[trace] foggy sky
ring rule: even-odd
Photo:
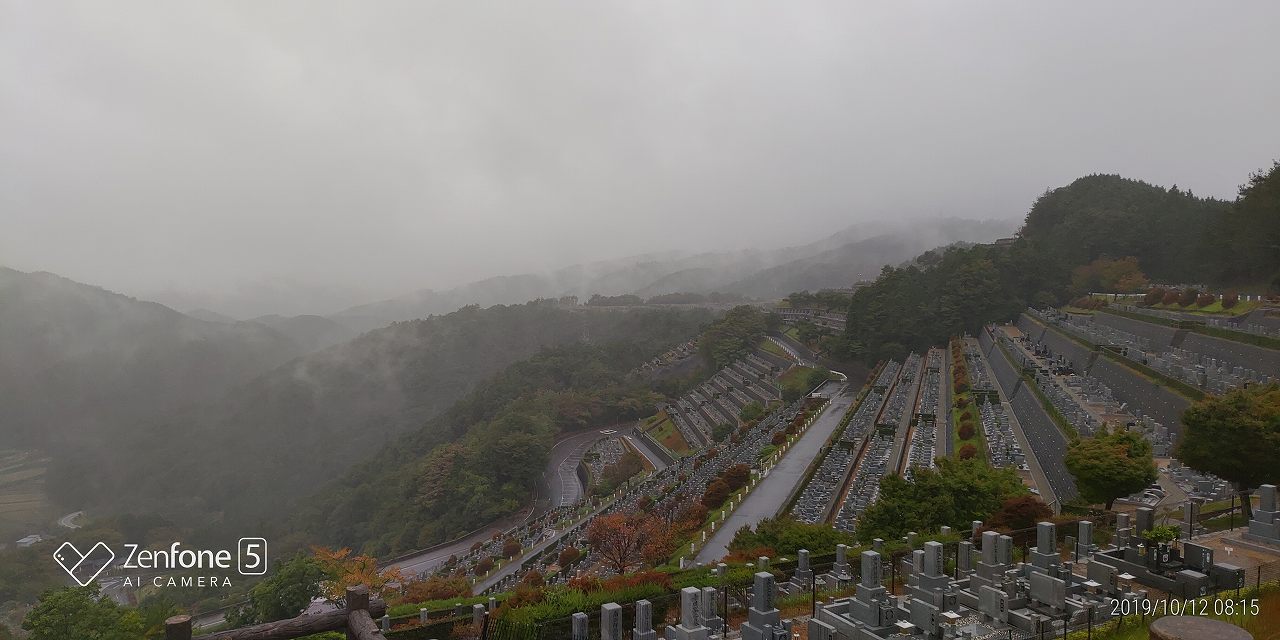
[[[655,250],[716,250],[801,243],[862,220],[946,216],[1016,218],[1045,190],[1094,172],[1116,173],[1230,199],[1247,176],[1280,156],[1278,2],[1064,2],[1056,9],[1029,2],[521,2],[14,2],[0,1],[0,266],[47,271],[143,297],[159,292],[305,291],[316,313],[412,290]]]

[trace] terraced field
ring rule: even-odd
[[[3,450],[0,454],[0,542],[9,542],[30,533],[34,533],[47,528],[51,520],[57,516],[53,507],[48,501],[44,486],[45,475],[49,459],[39,452],[29,451]]]

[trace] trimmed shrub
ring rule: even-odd
[[[558,555],[557,562],[562,568],[575,561],[580,557],[581,553],[576,547],[569,546],[562,550]]]
[[[964,444],[958,452],[958,457],[963,460],[966,459],[970,459],[976,457],[977,453],[977,448],[972,444]]]
[[[973,438],[976,431],[972,423],[964,423],[959,426],[958,433],[960,440],[968,440]]]
[[[1165,289],[1158,287],[1152,287],[1145,295],[1143,299],[1144,304],[1149,305],[1153,305],[1161,302],[1167,292]]]
[[[746,464],[739,464],[730,467],[723,472],[721,476],[731,490],[736,490],[746,485],[750,478],[750,467]]]
[[[1228,290],[1224,295],[1222,299],[1222,307],[1225,309],[1233,308],[1239,301],[1239,295],[1237,291],[1233,290]]]
[[[520,542],[513,538],[509,538],[504,541],[502,548],[502,556],[508,559],[512,558],[520,553],[522,546]]]
[[[1196,298],[1196,307],[1205,307],[1214,303],[1217,299],[1215,295],[1208,293],[1202,293]]]
[[[708,485],[700,502],[704,506],[709,510],[720,507],[727,499],[731,492],[728,486],[724,481],[717,479]]]
[[[1175,290],[1169,290],[1162,296],[1161,301],[1162,304],[1169,305],[1176,304],[1180,298],[1180,294]]]
[[[1199,292],[1195,289],[1188,287],[1181,295],[1178,300],[1178,304],[1185,307],[1194,304],[1199,296]]]

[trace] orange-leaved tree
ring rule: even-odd
[[[353,555],[349,547],[335,550],[315,545],[312,550],[317,561],[334,579],[321,583],[321,589],[327,599],[340,603],[345,597],[346,588],[350,586],[365,585],[369,587],[371,596],[384,597],[389,596],[388,583],[402,583],[404,578],[398,569],[379,569],[375,558],[362,555]]]

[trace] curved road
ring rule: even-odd
[[[412,556],[395,561],[388,566],[400,569],[407,576],[414,576],[432,572],[452,556],[465,554],[477,542],[487,540],[525,520],[548,510],[552,507],[575,503],[583,494],[583,488],[577,477],[576,468],[586,450],[596,441],[619,432],[607,428],[589,430],[571,435],[557,442],[550,451],[547,469],[544,473],[544,485],[532,514],[520,514],[497,521],[458,540],[425,550]]]
[[[577,468],[588,449],[599,440],[612,436],[620,435],[618,431],[612,428],[593,429],[570,436],[556,443],[549,453],[549,461],[547,470],[544,474],[544,496],[548,502],[548,508],[571,505],[581,500],[584,494],[584,488],[577,474]]]

